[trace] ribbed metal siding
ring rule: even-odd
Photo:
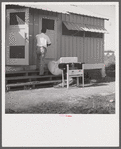
[[[84,37],[86,38],[81,37],[67,36],[62,35],[62,43],[61,41],[62,49],[62,55],[59,56],[77,56],[79,61],[87,63],[99,63],[103,62],[103,50],[104,52],[103,45],[103,40],[102,38],[98,38]],[[104,21],[101,19],[94,18],[90,17],[86,17],[77,15],[66,15],[62,14],[62,21],[69,21],[69,22],[85,24],[98,26],[101,27],[101,26],[104,27]],[[67,52],[64,52],[65,51]]]
[[[63,56],[68,56],[70,57],[77,56],[79,61],[83,62],[83,58],[84,60],[83,55],[83,37],[70,36],[62,35],[61,46],[62,44],[61,48],[62,46],[62,55],[61,53],[60,57]],[[67,21],[75,23],[82,23],[83,19],[83,16],[79,17],[81,16],[75,15],[69,15],[65,14],[67,15],[62,14],[62,21]]]
[[[84,23],[88,24],[101,26],[104,27],[104,21],[101,19],[97,19],[90,17],[86,17],[78,15],[72,15],[62,14],[58,14],[57,17],[57,40],[57,54],[55,58],[57,61],[60,57],[65,56],[71,56],[69,57],[77,56],[79,61],[82,62],[93,64],[94,63],[99,63],[103,62],[103,54],[104,48],[103,43],[103,39],[99,38],[98,40],[95,38],[85,37],[85,40],[83,37],[69,36],[62,35],[62,21],[67,21],[75,23],[80,23],[84,24]],[[30,64],[36,64],[36,55],[35,51],[36,47],[35,43],[34,38],[35,35],[40,32],[39,29],[39,16],[41,15],[42,11],[41,12],[37,10],[32,11],[30,8],[31,12],[30,19],[29,31],[31,36],[32,35],[29,40],[30,40],[29,50],[30,60]],[[46,15],[50,15],[50,14],[46,12]],[[97,47],[98,44],[98,49]],[[55,15],[54,13],[53,15]]]
[[[56,57],[57,60],[61,57],[62,53],[62,17],[59,13],[58,15],[57,26],[57,50],[56,48],[57,52],[57,59]]]
[[[91,64],[95,63],[99,63],[103,62],[103,50],[104,52],[103,45],[103,38],[99,38],[85,37],[84,52],[84,62],[87,63],[93,63]],[[104,27],[104,23],[103,20],[94,18],[89,17],[91,18],[85,19],[85,23],[87,24],[96,25],[94,26]]]

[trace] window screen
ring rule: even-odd
[[[10,13],[10,25],[20,25],[25,24],[25,12],[17,12],[13,13]]]
[[[10,46],[10,58],[25,58],[25,46]]]
[[[49,30],[54,30],[54,20],[48,19],[43,18],[42,21],[42,27],[43,27]]]
[[[103,38],[103,33],[99,33],[89,32],[85,32],[85,37],[89,37],[98,38]]]

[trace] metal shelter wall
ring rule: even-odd
[[[79,61],[82,62],[94,64],[92,63],[102,63],[104,60],[104,45],[103,47],[104,41],[104,37],[102,38],[82,37],[76,36],[72,36],[62,35],[62,22],[65,21],[76,23],[86,24],[93,25],[97,26],[104,27],[104,20],[102,19],[95,18],[83,16],[72,14],[61,14],[50,12],[34,9],[30,9],[30,30],[29,28],[30,34],[30,50],[29,48],[30,54],[30,64],[36,64],[36,55],[35,50],[36,48],[34,36],[40,32],[39,27],[40,26],[39,17],[44,14],[45,15],[49,16],[53,16],[57,17],[57,38],[56,43],[57,41],[57,47],[56,51],[55,60],[57,60],[61,57],[68,56],[72,57],[73,56],[77,56]]]
[[[83,37],[70,36],[62,35],[61,46],[62,44],[61,49],[62,49],[60,54],[60,58],[62,56],[77,56],[79,61],[82,62],[94,64],[92,63],[102,63],[104,60],[104,37],[102,38]],[[102,27],[104,27],[104,20],[102,19],[95,18],[83,16],[71,14],[72,15],[68,15],[62,14],[60,18],[63,20],[61,21],[69,21],[69,22],[85,24],[97,26]]]
[[[40,33],[40,19],[39,19],[41,15],[54,16],[57,18],[57,40],[56,38],[57,46],[57,51],[55,55],[55,60],[58,60],[60,57],[65,56],[71,56],[69,57],[75,56],[73,57],[77,56],[79,61],[82,62],[93,64],[98,63],[103,63],[104,61],[104,35],[103,38],[82,37],[76,36],[72,36],[62,35],[62,22],[65,21],[76,23],[87,24],[97,26],[104,27],[104,19],[97,18],[84,16],[75,14],[64,14],[53,12],[45,11],[37,9],[34,9],[30,8],[29,11],[29,65],[35,65],[36,63],[36,47],[35,38],[36,34]],[[14,9],[16,7],[15,5]]]

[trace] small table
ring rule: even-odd
[[[79,77],[82,77],[82,83],[84,88],[84,63],[60,63],[59,66],[59,68],[63,70],[62,73],[62,86],[63,88],[65,83],[64,80],[64,74],[67,73],[67,88],[69,88],[69,77],[73,78],[74,77],[78,78],[77,79],[77,86],[79,86]]]
[[[82,69],[73,69],[69,70],[69,66],[67,63],[67,88],[69,88],[69,77],[73,77],[71,78],[76,77],[77,79],[77,86],[79,86],[79,77],[82,77],[82,84],[84,88],[84,64],[82,64]]]

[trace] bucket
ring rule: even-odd
[[[57,61],[50,61],[48,64],[48,68],[50,72],[54,75],[61,75],[62,74],[62,70],[60,68],[59,70],[58,63],[59,65],[59,60]]]

